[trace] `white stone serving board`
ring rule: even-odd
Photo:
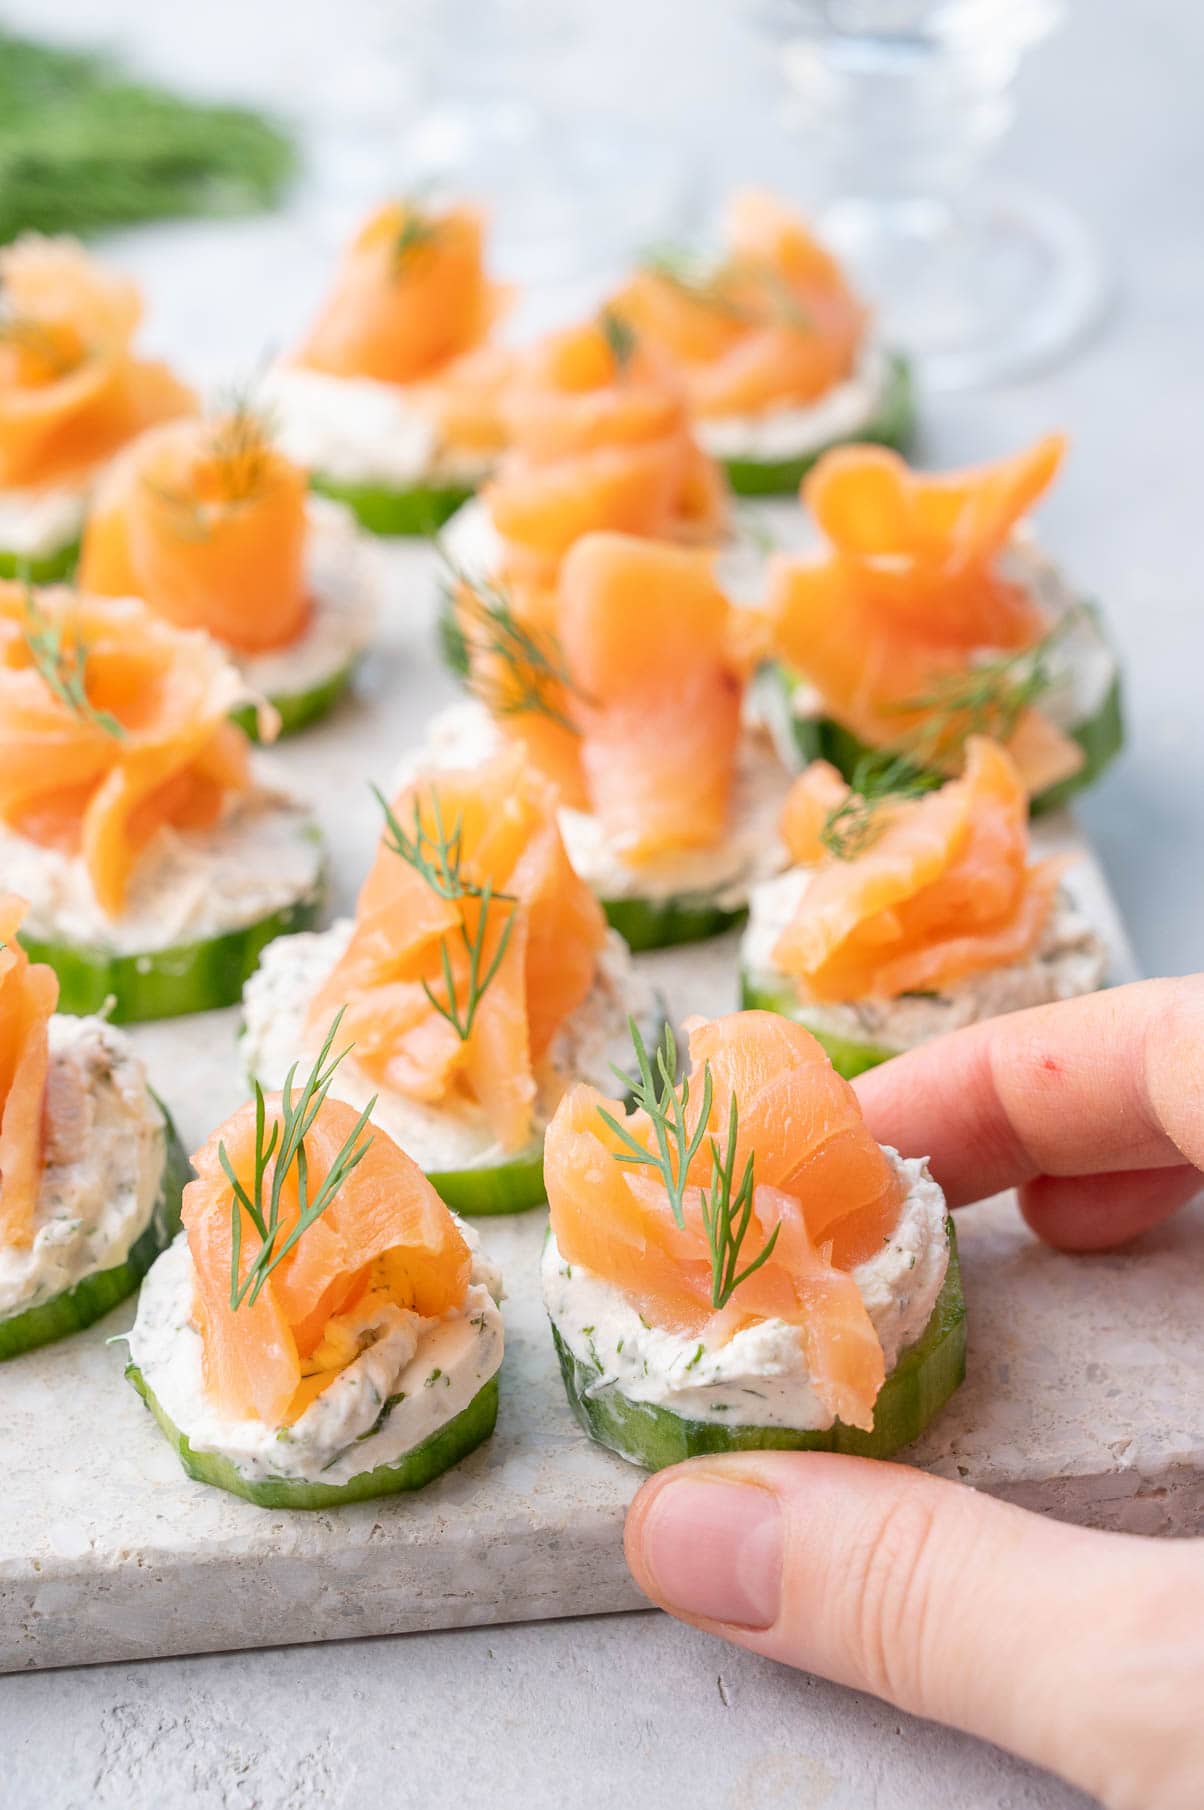
[[[498,1432],[486,1446],[421,1494],[317,1514],[264,1511],[189,1480],[122,1374],[124,1347],[105,1343],[133,1318],[128,1304],[88,1333],[0,1367],[0,1671],[629,1609],[639,1601],[622,1563],[620,1526],[640,1473],[585,1441],[567,1410],[538,1294],[537,1261],[545,1214],[481,1223],[507,1277],[507,1349]],[[970,1320],[969,1380],[911,1458],[1000,1495],[1083,1520],[1172,1531],[1194,1526],[1204,1494],[1204,1352],[1198,1337],[1197,1275],[1204,1244],[1204,1214],[1188,1213],[1126,1255],[1072,1261],[1037,1246],[1005,1199],[968,1210],[959,1220]],[[337,907],[349,906],[373,845],[377,816],[365,779],[384,780],[431,710],[455,694],[431,655],[430,557],[418,548],[381,551],[391,596],[386,644],[364,673],[360,694],[332,722],[274,756],[318,801],[333,850]],[[191,1148],[243,1097],[235,1056],[236,1012],[138,1028],[135,1037]],[[736,1005],[732,941],[648,957],[677,1011],[719,1012]],[[1113,948],[1113,979],[1131,978],[1132,960],[1097,866],[1086,851],[1073,881]],[[1065,822],[1042,830],[1042,840],[1075,838]]]

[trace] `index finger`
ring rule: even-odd
[[[1080,1176],[1190,1165],[1204,1170],[1204,975],[1144,982],[1000,1017],[935,1040],[860,1076],[855,1084],[868,1125],[880,1142],[893,1145],[905,1155],[927,1155],[951,1205],[961,1205],[1041,1176]]]

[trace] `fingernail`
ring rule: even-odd
[[[781,1510],[775,1495],[758,1485],[731,1483],[684,1475],[670,1478],[656,1487],[650,1504],[638,1522],[634,1560],[651,1596],[670,1610],[685,1615],[759,1630],[771,1626],[778,1616],[783,1543]]]

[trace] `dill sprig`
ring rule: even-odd
[[[406,209],[404,221],[394,241],[391,254],[394,274],[398,274],[411,253],[434,242],[439,236],[442,224],[427,213],[412,199],[403,203]]]
[[[53,620],[39,605],[32,587],[26,586],[24,600],[25,618],[23,636],[34,666],[48,687],[76,718],[116,740],[124,739],[126,731],[115,716],[92,705],[86,691],[87,646],[79,637],[65,638],[63,622]]]
[[[565,694],[588,701],[571,677],[559,639],[552,630],[528,627],[519,618],[507,593],[493,583],[472,581],[452,567],[454,583],[468,615],[465,639],[470,657],[470,687],[494,717],[540,714],[576,736],[581,731],[562,706]],[[495,671],[472,665],[471,654],[480,654]]]
[[[226,501],[235,503],[249,500],[261,494],[271,471],[275,422],[271,410],[256,400],[253,382],[232,388],[218,399],[214,424],[210,440],[210,454],[220,472]]]
[[[462,905],[467,902],[475,916],[475,928],[470,931],[462,908],[457,932],[469,965],[464,1002],[460,1004],[448,932],[439,938],[440,961],[445,997],[441,999],[426,978],[420,982],[430,1004],[465,1043],[471,1035],[479,1005],[502,964],[514,928],[514,896],[495,889],[490,881],[478,885],[463,874],[463,822],[459,816],[448,831],[436,788],[430,789],[430,808],[435,827],[432,834],[423,822],[419,800],[413,800],[413,834],[406,831],[379,789],[373,788],[386,820],[385,846],[413,868],[439,898]],[[485,959],[494,907],[501,904],[510,906],[491,958]]]
[[[766,292],[770,317],[802,334],[815,331],[814,317],[780,271],[767,262],[736,258],[712,267],[690,253],[666,246],[645,256],[642,267],[675,288],[696,305],[740,323],[755,324],[760,316],[757,308],[738,294],[741,283],[761,284]]]
[[[623,315],[612,308],[606,307],[599,313],[598,324],[611,355],[618,375],[622,376],[629,366],[638,346],[638,338],[635,328]]]
[[[738,1145],[739,1111],[735,1095],[730,1100],[726,1143],[707,1132],[715,1087],[709,1061],[703,1065],[701,1099],[692,1132],[689,1127],[690,1077],[677,1081],[678,1051],[672,1027],[666,1023],[654,1055],[650,1056],[634,1018],[628,1020],[638,1071],[634,1076],[614,1069],[637,1108],[645,1113],[654,1131],[655,1151],[641,1143],[626,1125],[606,1109],[598,1107],[600,1117],[625,1146],[614,1158],[618,1162],[652,1169],[660,1176],[677,1226],[685,1228],[685,1194],[690,1164],[706,1142],[710,1148],[711,1170],[709,1187],[699,1188],[699,1210],[711,1260],[711,1305],[717,1312],[726,1306],[735,1290],[771,1257],[780,1228],[776,1226],[756,1256],[741,1270],[740,1257],[753,1220],[755,1153],[750,1150],[737,1181],[735,1166]]]
[[[842,860],[854,860],[877,838],[884,826],[883,807],[921,795],[940,786],[940,775],[920,768],[907,755],[886,750],[868,752],[856,763],[847,796],[827,814],[819,833],[819,841],[832,854]]]
[[[311,1199],[305,1140],[327,1098],[334,1074],[350,1046],[332,1058],[330,1053],[344,1012],[340,1010],[333,1020],[319,1054],[295,1098],[293,1092],[298,1063],[291,1066],[282,1089],[281,1112],[268,1132],[265,1095],[258,1081],[255,1085],[255,1160],[251,1188],[242,1184],[223,1141],[218,1146],[219,1161],[231,1187],[231,1310],[257,1300],[267,1280],[336,1197],[370,1147],[373,1136],[364,1134],[377,1100],[371,1099],[332,1161],[323,1181]],[[296,1176],[298,1215],[292,1229],[280,1243],[283,1191],[291,1173]],[[262,1242],[244,1277],[241,1272],[244,1211]]]

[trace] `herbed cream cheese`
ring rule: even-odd
[[[54,1015],[49,1024],[50,1061],[47,1084],[46,1142],[31,1246],[0,1245],[0,1319],[34,1308],[91,1275],[119,1266],[151,1221],[161,1196],[166,1150],[166,1127],[162,1112],[148,1091],[145,1070],[123,1034],[100,1018]]]
[[[966,975],[937,992],[838,1003],[800,1000],[791,1014],[809,1028],[854,1042],[880,1045],[901,1052],[940,1035],[1005,1013],[1094,992],[1104,983],[1108,957],[1104,942],[1066,889],[1060,887],[1035,948],[1024,960]],[[815,871],[796,867],[754,889],[741,952],[742,973],[754,985],[766,991],[790,990],[795,983],[774,966],[773,950],[781,934],[792,921]]]
[[[819,451],[833,442],[856,438],[873,420],[881,408],[892,378],[891,360],[882,347],[871,342],[862,348],[853,372],[810,403],[786,402],[752,414],[700,417],[694,426],[704,450],[714,458],[771,464],[803,457]]]
[[[240,655],[231,649],[247,688],[258,697],[281,698],[309,691],[349,669],[371,642],[377,614],[377,582],[371,552],[350,511],[332,500],[314,496],[307,501],[306,573],[312,604],[311,616],[303,634],[292,644],[257,655]]]
[[[263,398],[271,411],[276,439],[287,455],[305,468],[337,483],[404,490],[429,482],[476,484],[486,475],[483,461],[457,453],[442,443],[437,423],[428,405],[429,386],[392,384],[364,377],[346,378],[297,366],[279,365],[264,379]]]
[[[645,898],[654,901],[702,895],[723,909],[736,909],[746,903],[753,884],[780,870],[787,857],[777,832],[781,811],[791,779],[768,738],[757,730],[743,735],[737,754],[727,834],[715,847],[680,851],[639,867],[625,862],[607,839],[600,821],[592,814],[563,807],[559,814],[560,828],[572,865],[598,897],[609,900]],[[420,771],[478,764],[495,755],[502,741],[489,712],[473,699],[449,707],[430,722],[424,747],[406,763],[400,777],[404,783]]]
[[[325,859],[320,833],[309,809],[282,792],[259,786],[245,795],[232,795],[219,821],[209,828],[184,830],[165,825],[151,838],[136,862],[121,916],[110,919],[98,904],[84,863],[80,855],[37,844],[0,825],[0,873],[6,887],[30,901],[24,927],[31,939],[128,955],[145,954],[241,930],[285,909],[318,897],[322,889]]]
[[[74,544],[82,534],[88,499],[87,489],[81,485],[21,489],[0,489],[0,551],[26,559],[47,558]]]
[[[305,1045],[304,1026],[310,1000],[344,952],[354,926],[345,918],[323,933],[301,933],[269,944],[244,992],[244,1028],[240,1050],[248,1074],[268,1089],[278,1088]],[[611,1062],[630,1066],[629,1013],[646,1025],[655,1012],[653,991],[636,971],[624,942],[612,933],[604,947],[591,993],[558,1029],[548,1053],[536,1105],[536,1132],[540,1133],[568,1085],[583,1079],[611,1091],[614,1083]],[[357,1064],[352,1050],[337,1069],[331,1093],[360,1110],[376,1095],[374,1119],[425,1171],[438,1172],[499,1165],[514,1157],[499,1146],[484,1110],[468,1099],[454,1106],[420,1102],[381,1085]]]
[[[834,1419],[815,1393],[797,1328],[777,1318],[754,1322],[723,1342],[681,1335],[648,1325],[628,1295],[579,1264],[566,1262],[550,1234],[541,1257],[544,1301],[554,1327],[579,1362],[600,1372],[589,1393],[600,1395],[614,1388],[630,1400],[668,1409],[687,1418],[724,1424],[826,1430]],[[899,1220],[880,1251],[851,1272],[884,1351],[887,1374],[925,1329],[945,1279],[949,1256],[945,1199],[923,1159],[904,1159],[887,1147],[886,1154],[907,1188]]]
[[[194,1268],[185,1232],[156,1260],[143,1284],[137,1314],[128,1339],[130,1356],[165,1413],[197,1452],[220,1454],[248,1480],[282,1479],[340,1485],[378,1467],[394,1464],[465,1409],[501,1366],[504,1346],[503,1323],[496,1299],[501,1293],[501,1275],[481,1253],[474,1230],[456,1221],[474,1256],[464,1305],[432,1319],[388,1303],[345,1318],[363,1348],[290,1427],[274,1427],[256,1418],[232,1419],[217,1411],[205,1389],[203,1340],[194,1320]]]

